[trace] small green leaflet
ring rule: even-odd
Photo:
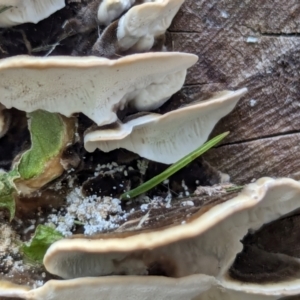
[[[18,166],[18,170],[22,179],[30,179],[39,176],[44,170],[46,163],[60,152],[63,145],[63,138],[65,134],[65,126],[63,121],[59,115],[54,113],[50,113],[46,111],[38,110],[37,111],[30,113],[29,129],[31,134],[31,141],[32,145],[30,149],[22,155],[21,159]]]
[[[7,172],[0,173],[0,208],[4,208],[9,210],[10,216],[10,220],[12,220],[14,216],[15,212],[15,202],[14,195],[16,192],[13,182],[13,181],[17,176],[18,178],[18,172],[14,170],[13,171],[6,173]]]
[[[50,246],[50,245],[59,240],[63,238],[63,235],[52,228],[44,225],[38,225],[35,232],[34,236],[29,244],[25,243],[21,246],[21,250],[25,256],[30,262],[42,264],[44,256],[47,250]]]
[[[0,6],[0,14],[4,12],[14,6]]]
[[[124,193],[120,196],[121,200],[127,200],[136,197],[141,194],[146,192],[159,184],[184,167],[198,157],[203,154],[222,140],[230,133],[226,132],[215,137],[201,146],[172,165],[163,172],[144,183],[138,187],[130,191]]]

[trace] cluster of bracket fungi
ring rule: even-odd
[[[203,144],[218,121],[233,110],[239,99],[247,92],[246,88],[235,91],[221,91],[208,100],[193,103],[162,115],[149,112],[158,108],[183,86],[187,69],[197,62],[197,57],[191,54],[166,51],[164,46],[165,32],[184,0],[103,0],[88,2],[87,9],[79,12],[78,17],[67,21],[62,28],[61,38],[86,31],[95,24],[104,28],[87,56],[52,56],[46,57],[16,56],[0,60],[0,137],[4,137],[9,127],[6,111],[12,107],[28,113],[40,110],[58,114],[68,133],[62,137],[62,148],[72,143],[76,130],[76,113],[82,113],[95,123],[84,134],[84,148],[91,152],[97,149],[106,152],[122,147],[150,160],[170,164],[175,162]],[[246,186],[241,192],[230,199],[208,203],[184,222],[150,230],[95,235],[87,238],[81,235],[77,235],[57,241],[50,246],[44,258],[44,264],[47,271],[63,279],[49,280],[41,287],[33,289],[4,281],[0,281],[0,297],[31,299],[170,299],[174,300],[243,299],[279,299],[300,294],[299,259],[288,252],[268,253],[262,242],[257,246],[247,246],[252,255],[249,265],[268,264],[263,270],[266,274],[256,281],[251,276],[256,271],[244,269],[253,280],[244,280],[236,274],[244,272],[235,267],[237,259],[248,261],[242,254],[243,248],[242,240],[248,233],[260,230],[265,225],[291,213],[299,207],[300,184],[292,179],[279,179],[263,178]],[[64,7],[66,0],[0,0],[0,5],[7,7],[0,15],[0,29],[28,22],[36,23]],[[42,171],[43,177],[15,181],[19,192],[25,194],[39,189],[63,173],[65,169],[59,164],[60,152],[51,161],[51,167]],[[117,113],[125,108],[132,112],[127,118],[119,119]],[[259,257],[266,257],[265,261],[259,261]]]

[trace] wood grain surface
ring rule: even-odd
[[[168,48],[177,51],[191,52],[199,56],[199,62],[189,71],[183,95],[194,100],[203,98],[203,93],[227,89],[235,89],[248,86],[249,92],[239,103],[233,112],[221,120],[215,129],[213,135],[226,131],[231,131],[230,136],[218,147],[205,156],[208,161],[220,170],[229,174],[233,182],[241,184],[262,176],[289,177],[300,179],[299,172],[300,154],[298,150],[300,125],[300,16],[300,1],[292,0],[288,2],[276,0],[255,1],[218,0],[211,1],[197,0],[186,0],[171,27],[168,36]]]

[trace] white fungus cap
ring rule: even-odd
[[[258,230],[262,226],[292,212],[299,207],[300,183],[294,180],[285,178],[281,179],[262,178],[254,183],[247,185],[240,194],[229,200],[205,207],[183,224],[178,224],[160,229],[141,231],[136,233],[124,232],[119,235],[109,234],[86,238],[75,236],[71,239],[62,239],[51,245],[44,258],[44,265],[50,273],[66,278],[93,276],[125,274],[134,275],[145,275],[141,271],[147,271],[153,265],[158,266],[172,277],[182,277],[194,274],[205,274],[216,278],[229,288],[243,291],[244,282],[236,284],[230,283],[226,276],[228,271],[236,257],[243,247],[241,241],[249,230]],[[275,283],[268,287],[270,293],[276,294],[285,293],[284,282]],[[287,285],[289,294],[295,293],[296,286],[291,283]],[[295,277],[291,280],[299,284],[299,279]],[[263,293],[263,286],[260,292]],[[251,293],[255,293],[254,288]]]
[[[139,51],[146,51],[152,48],[155,37],[164,34],[167,29],[171,24],[174,17],[178,11],[184,0],[156,0],[156,1],[144,3],[133,7],[120,18],[117,29],[117,38],[119,46],[123,50],[127,50],[135,45]]]
[[[64,278],[109,275],[119,272],[126,275],[130,268],[132,272],[138,272],[140,266],[148,267],[152,265],[158,266],[164,263],[165,270],[170,268],[176,271],[170,276],[186,280],[192,274],[206,274],[207,278],[215,278],[215,281],[209,281],[205,289],[194,299],[201,300],[216,299],[235,300],[246,299],[273,300],[300,294],[300,280],[296,274],[294,278],[277,282],[263,283],[248,283],[228,278],[228,271],[234,260],[243,247],[241,241],[249,230],[257,230],[266,224],[293,212],[299,207],[300,183],[294,180],[286,178],[278,179],[262,178],[257,181],[246,186],[240,194],[229,200],[212,205],[206,206],[183,224],[176,225],[151,231],[149,229],[135,233],[124,233],[120,237],[115,234],[86,239],[81,238],[63,239],[52,244],[45,255],[44,262],[46,269],[52,273]],[[152,276],[142,278],[148,279],[150,284]],[[122,276],[128,280],[133,276]],[[169,299],[178,299],[174,296]],[[163,282],[165,277],[160,277]]]
[[[0,27],[9,27],[14,26],[25,23],[37,23],[42,20],[48,17],[55,12],[61,9],[65,6],[65,0],[0,0],[0,7],[12,6],[0,14]]]
[[[182,278],[170,278],[159,276],[144,277],[138,276],[120,276],[98,277],[89,277],[67,280],[50,280],[40,287],[29,291],[29,287],[12,284],[8,282],[0,282],[0,297],[16,297],[28,300],[93,300],[97,299],[114,300],[171,300],[193,300],[214,285],[216,281],[213,277],[199,274]]]
[[[117,120],[116,110],[122,109],[130,100],[137,109],[155,109],[161,105],[176,92],[181,89],[185,79],[187,68],[191,67],[198,59],[197,55],[176,52],[152,53],[147,53],[130,55],[116,60],[112,60],[96,57],[71,57],[67,56],[51,57],[43,57],[17,56],[0,60],[0,102],[7,108],[14,107],[22,111],[30,112],[41,109],[51,112],[60,113],[68,117],[77,112],[82,112],[98,125],[110,124]]]
[[[108,25],[114,20],[118,18],[122,13],[128,9],[134,4],[135,0],[103,0],[100,4],[98,10],[97,16],[100,24]]]
[[[124,148],[150,160],[168,164],[174,163],[199,147],[206,141],[213,128],[219,120],[233,110],[239,99],[247,92],[246,88],[235,91],[225,91],[218,93],[210,99],[193,104],[170,112],[163,115],[153,113],[136,117],[124,124],[119,123],[119,127],[109,131],[110,137],[105,129],[100,129],[87,133],[84,139],[85,149],[90,152],[98,148],[104,152],[108,152],[118,148]]]
[[[196,300],[238,300],[242,299],[275,300],[286,297],[300,294],[300,279],[296,276],[287,280],[267,283],[263,282],[253,283],[241,282],[228,278],[227,272],[236,256],[242,249],[241,239],[251,230],[256,230],[265,224],[276,220],[293,212],[299,207],[300,183],[294,180],[286,178],[278,179],[262,178],[257,181],[246,186],[240,194],[227,201],[207,205],[183,224],[178,224],[159,229],[128,233],[124,233],[120,236],[107,234],[104,238],[81,238],[65,239],[55,242],[47,251],[44,261],[47,270],[64,278],[79,277],[75,279],[65,280],[51,280],[41,287],[28,291],[28,287],[15,285],[8,282],[0,281],[0,297],[17,297],[29,300],[58,300],[62,299],[71,300],[90,300],[98,298],[110,300],[124,299],[153,300]],[[171,278],[160,276],[109,276],[101,277],[101,267],[110,265],[109,275],[114,274],[115,270],[134,259],[139,263],[162,263],[166,258],[166,266],[175,269],[177,274]],[[93,271],[96,277],[88,277]],[[154,257],[157,261],[147,261]]]

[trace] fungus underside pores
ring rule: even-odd
[[[78,187],[85,185],[93,190],[95,185],[87,185],[96,178],[115,180],[114,176],[130,172],[133,179],[135,169],[131,166],[110,162],[92,169],[85,167],[98,156],[105,157],[104,152],[86,153],[82,146],[83,140],[87,151],[93,151],[97,148],[106,151],[121,147],[137,153],[142,157],[170,164],[177,161],[203,144],[218,121],[232,110],[247,90],[225,91],[214,95],[206,101],[192,104],[162,115],[148,112],[161,106],[183,86],[187,70],[198,61],[196,55],[173,52],[146,52],[164,50],[164,33],[183,1],[179,0],[149,1],[102,1],[95,13],[98,17],[99,26],[106,26],[95,43],[86,53],[105,57],[47,57],[17,56],[0,61],[0,102],[7,109],[15,108],[28,114],[28,126],[31,136],[30,147],[19,151],[10,168],[0,174],[2,186],[0,195],[1,205],[9,210],[12,219],[17,205],[26,206],[33,199],[52,197],[53,186],[60,191],[53,198],[66,198],[61,213],[55,206],[49,219],[44,214],[28,227],[36,228],[36,235],[30,244],[22,245],[23,253],[33,260],[41,261],[48,246],[57,240],[49,249],[44,260],[47,271],[69,280],[51,280],[39,288],[21,286],[0,282],[0,297],[19,297],[25,299],[95,299],[99,294],[106,299],[132,299],[134,294],[140,299],[208,299],[220,299],[221,291],[229,299],[258,294],[262,297],[269,293],[271,299],[298,293],[296,289],[291,288],[284,292],[278,283],[270,287],[256,284],[240,286],[241,282],[231,280],[229,269],[237,254],[242,248],[240,241],[247,233],[247,229],[256,229],[296,208],[295,195],[299,195],[299,185],[291,180],[281,180],[263,179],[249,186],[238,196],[216,205],[210,205],[190,219],[185,219],[170,228],[153,229],[148,232],[130,233],[120,239],[109,233],[100,245],[95,235],[90,248],[88,240],[60,238],[71,234],[77,223],[91,233],[116,230],[129,218],[130,214],[125,213],[117,197],[137,183],[126,179],[111,188],[122,188],[118,194],[84,195]],[[170,202],[164,199],[157,202],[144,203],[147,208],[135,229],[140,231],[153,209],[168,209]],[[8,13],[14,10],[7,9],[0,14],[0,27],[6,27],[25,22],[37,22],[37,20],[25,20],[8,19]],[[142,172],[147,160],[139,159],[135,168]],[[92,176],[81,181],[82,170],[93,172]],[[268,199],[274,195],[278,195],[278,204],[273,207]],[[140,13],[145,18],[145,23],[132,23]],[[220,241],[220,236],[228,236],[228,243],[224,246]],[[126,108],[131,115],[124,117],[119,112]],[[64,1],[56,1],[58,10],[65,5]],[[133,54],[112,60],[106,58],[128,54]],[[89,124],[82,130],[82,118]],[[121,275],[129,276],[97,277],[101,275]],[[40,224],[43,217],[46,221],[48,227]],[[7,129],[2,125],[1,130],[4,137]],[[263,217],[254,221],[249,215]],[[152,277],[141,277],[135,275],[157,275]],[[182,129],[174,131],[174,123]],[[68,21],[62,31],[70,28]],[[83,265],[78,264],[78,258],[82,258]],[[181,201],[189,206],[192,201]],[[153,13],[146,18],[145,11]],[[116,222],[107,222],[116,216]],[[90,161],[81,156],[93,157]],[[131,114],[138,111],[145,112],[141,114]],[[99,213],[94,219],[93,212]],[[143,246],[135,248],[135,243]],[[292,257],[291,262],[298,266]],[[288,188],[291,192],[284,195]],[[292,274],[292,283],[296,281]],[[235,222],[232,226],[231,216]]]

